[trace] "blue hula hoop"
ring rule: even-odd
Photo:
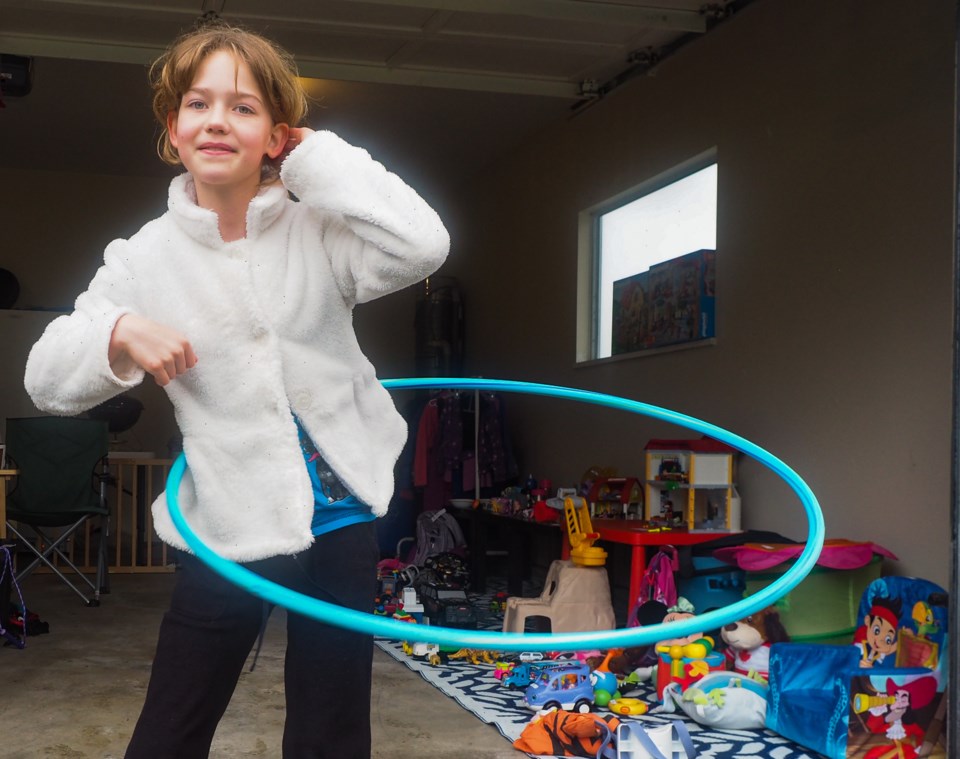
[[[465,389],[523,393],[561,398],[609,407],[659,419],[696,431],[722,442],[759,461],[782,478],[799,497],[808,518],[808,538],[804,549],[791,568],[770,585],[731,605],[685,620],[640,627],[591,632],[536,634],[469,630],[412,624],[346,608],[304,595],[272,582],[219,555],[203,543],[187,523],[180,509],[178,492],[187,464],[183,453],[176,459],[169,474],[166,489],[169,511],[174,524],[192,551],[214,571],[257,596],[296,612],[328,624],[391,639],[434,643],[442,646],[510,651],[566,651],[646,645],[719,627],[747,616],[768,606],[797,586],[814,566],[822,548],[825,533],[823,516],[815,495],[802,479],[781,460],[745,439],[714,425],[680,413],[619,397],[558,386],[506,380],[460,378],[384,379],[383,386],[389,389]]]

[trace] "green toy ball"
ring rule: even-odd
[[[595,705],[602,708],[607,706],[612,697],[609,691],[603,689],[594,690],[594,701]]]

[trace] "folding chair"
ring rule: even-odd
[[[18,473],[13,490],[7,496],[7,527],[34,555],[33,560],[15,574],[20,583],[42,564],[49,568],[89,606],[98,606],[101,592],[107,592],[106,543],[109,526],[109,513],[106,503],[106,458],[108,451],[108,424],[101,420],[55,417],[7,419],[6,431],[7,453]],[[92,582],[63,550],[68,542],[87,521],[99,517],[96,544],[96,578]],[[59,568],[64,565],[74,571],[91,589],[86,595]],[[64,528],[57,536],[49,536],[45,531],[51,528]],[[36,541],[22,532],[25,525],[37,535]]]

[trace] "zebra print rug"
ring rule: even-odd
[[[463,659],[451,660],[447,663],[436,666],[404,654],[402,643],[377,638],[376,646],[411,669],[484,722],[493,725],[511,743],[519,736],[534,714],[523,704],[523,691],[504,688],[494,676],[495,665],[482,663],[473,664]],[[721,730],[704,727],[689,719],[684,719],[700,759],[735,759],[750,757],[777,759],[819,759],[820,756],[768,730]],[[490,595],[471,595],[471,600],[481,616],[481,626],[487,629],[501,629],[502,616],[488,613]],[[648,724],[660,724],[683,716],[675,714],[661,715],[649,714],[636,717],[621,717],[621,720],[634,720]],[[641,699],[650,704],[657,703],[655,687],[648,682],[627,695]]]

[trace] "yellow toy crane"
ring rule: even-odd
[[[605,550],[592,544],[600,537],[598,533],[593,532],[589,511],[589,506],[584,498],[566,496],[564,500],[564,512],[569,541],[571,548],[570,559],[575,565],[593,567],[604,566],[607,555]]]

